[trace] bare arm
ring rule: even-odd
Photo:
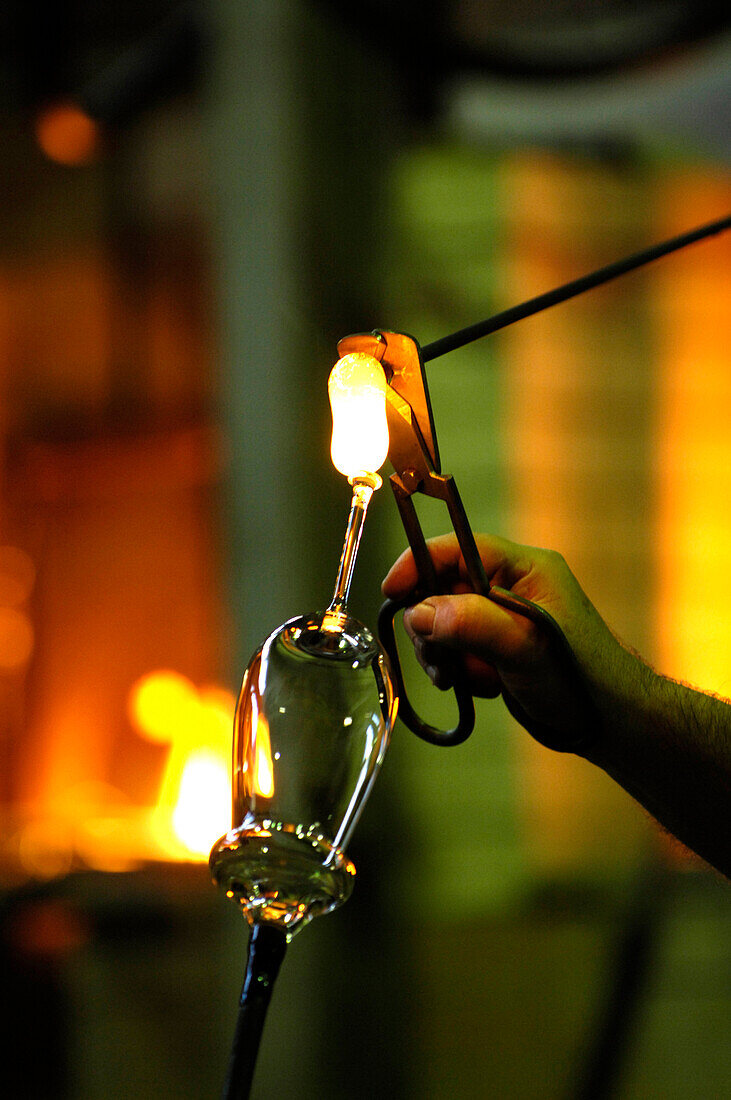
[[[600,721],[580,754],[612,776],[667,829],[724,873],[731,876],[731,832],[729,814],[731,783],[731,703],[659,675],[614,636],[578,584],[561,555],[479,535],[477,541],[490,582],[536,602],[552,614],[566,635]],[[462,655],[475,694],[516,700],[528,718],[556,731],[555,744],[570,743],[586,733],[575,681],[553,650],[545,634],[531,622],[471,591],[454,536],[445,536],[428,543],[439,575],[451,595],[431,596],[405,613],[404,620],[420,661],[440,688],[449,684],[440,662],[446,649]],[[416,573],[409,550],[394,565],[383,583],[384,594],[392,598],[406,597],[416,584]]]
[[[635,656],[633,675],[604,693],[605,718],[602,735],[584,756],[607,772],[644,806],[667,829],[727,876],[731,876],[731,703],[660,675]]]

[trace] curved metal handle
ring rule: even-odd
[[[447,747],[462,744],[474,730],[475,718],[474,700],[463,676],[456,671],[453,688],[458,707],[458,722],[454,729],[443,731],[422,720],[411,705],[405,685],[395,637],[394,622],[397,613],[414,603],[413,595],[398,601],[388,599],[383,603],[378,616],[378,632],[381,644],[389,659],[398,697],[398,716],[411,731],[428,743]]]
[[[487,598],[510,611],[526,617],[548,632],[556,651],[574,682],[577,694],[585,714],[585,725],[583,734],[568,739],[561,731],[538,722],[528,716],[518,702],[504,690],[503,697],[506,706],[516,720],[539,742],[556,751],[580,752],[591,744],[598,732],[600,720],[574,653],[560,626],[549,612],[531,601],[499,587],[490,587]],[[397,613],[414,603],[413,593],[400,601],[386,600],[381,607],[378,618],[378,632],[381,643],[389,658],[399,700],[398,715],[409,729],[422,739],[434,745],[449,746],[462,744],[473,732],[475,721],[474,700],[463,675],[456,673],[453,687],[459,713],[457,726],[450,730],[442,731],[421,719],[412,706],[405,685],[395,638],[394,621]]]

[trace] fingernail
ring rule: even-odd
[[[418,604],[411,609],[409,621],[411,627],[416,633],[429,636],[432,633],[435,615],[435,607],[425,602]]]

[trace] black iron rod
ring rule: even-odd
[[[264,924],[255,924],[250,937],[246,973],[239,1004],[237,1020],[228,1071],[223,1093],[223,1100],[248,1100],[254,1075],[260,1043],[273,986],[286,950],[287,942],[286,934],[279,928]]]
[[[686,246],[731,228],[731,216],[727,216],[615,262],[555,289],[435,341],[422,348],[423,361],[427,362],[552,306],[560,303]]]
[[[659,942],[670,898],[669,893],[673,880],[668,866],[654,857],[640,868],[635,889],[630,896],[615,949],[610,955],[606,984],[593,1032],[589,1034],[586,1051],[576,1079],[568,1094],[571,1100],[611,1100],[616,1096],[641,1018],[645,1000],[650,989],[658,959]]]

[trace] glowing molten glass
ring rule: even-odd
[[[328,383],[328,392],[333,418],[331,453],[333,465],[351,481],[363,475],[374,474],[387,458],[389,440],[386,407],[387,384],[383,369],[377,359],[365,353],[355,352],[342,357],[332,369]]]

